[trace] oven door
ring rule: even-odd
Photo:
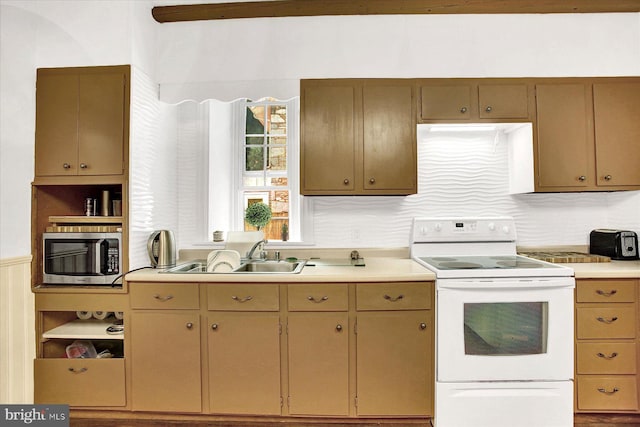
[[[443,279],[437,281],[437,382],[502,381],[553,381],[573,379],[573,297],[574,279],[570,277],[559,278],[521,279]]]

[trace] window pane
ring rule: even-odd
[[[265,133],[264,120],[264,106],[261,105],[257,106],[247,107],[246,118],[246,134],[260,135]]]
[[[522,355],[546,353],[547,323],[547,302],[519,302],[517,303],[470,303],[464,304],[464,326],[465,354],[476,355]]]
[[[263,145],[264,143],[264,137],[262,136],[247,136],[246,139],[246,145]]]
[[[273,137],[275,136],[270,136],[268,139],[268,143],[271,145],[286,145],[287,141],[287,137],[285,136],[281,136]]]
[[[246,147],[245,151],[246,155],[245,160],[245,171],[262,171],[264,167],[264,147]]]
[[[273,147],[273,146],[268,149],[269,157],[268,162],[267,169],[272,170],[279,170],[281,171],[286,170],[287,166],[286,162],[287,158],[286,153],[286,147]]]
[[[260,174],[256,175],[252,174],[253,175],[244,175],[243,178],[243,186],[246,187],[261,187],[265,186],[265,182],[264,175]]]
[[[268,107],[268,111],[267,120],[268,120],[267,131],[270,134],[286,134],[286,122],[287,114],[286,107],[281,105],[272,105]]]
[[[273,186],[282,187],[286,187],[288,184],[288,179],[287,177],[283,177],[271,176],[268,180],[268,185]]]
[[[249,192],[245,192],[244,199],[250,202],[256,200],[266,203],[266,195],[268,192],[268,204],[272,211],[272,220],[262,229],[267,240],[283,240],[283,237],[288,241],[289,214],[289,190],[277,190],[265,192],[263,191]],[[245,231],[251,231],[256,229],[254,227],[245,222]],[[283,236],[283,232],[286,234]]]

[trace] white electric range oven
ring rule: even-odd
[[[436,374],[435,427],[573,427],[573,291],[575,284],[572,269],[516,255],[515,223],[511,217],[486,218],[414,218],[410,248],[413,259],[436,273]]]

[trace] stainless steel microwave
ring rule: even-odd
[[[100,233],[88,232],[76,233],[54,232],[43,233],[43,283],[48,284],[91,285],[110,285],[121,275],[122,265],[122,233],[118,232]]]

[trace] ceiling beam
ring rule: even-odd
[[[165,6],[157,6],[152,9],[152,14],[155,20],[160,23],[188,21],[275,17],[286,17],[351,15],[472,14],[578,13],[640,12],[640,0],[273,0],[269,1],[257,1]]]

